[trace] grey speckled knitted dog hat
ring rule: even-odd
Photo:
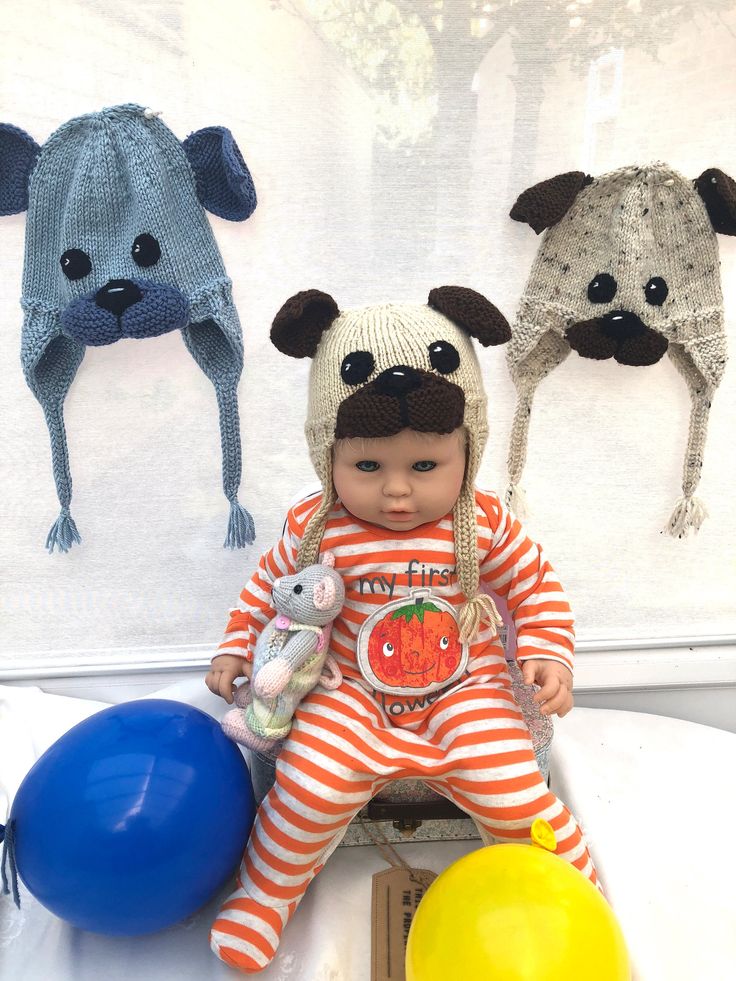
[[[583,357],[601,360],[612,358],[623,365],[651,366],[668,353],[689,387],[692,405],[681,496],[665,530],[678,537],[698,529],[707,512],[694,494],[700,479],[709,409],[726,363],[726,345],[716,232],[736,235],[736,184],[720,170],[710,169],[691,182],[662,162],[645,167],[626,167],[595,179],[577,171],[557,176],[527,189],[515,203],[510,217],[528,223],[538,234],[547,228],[518,309],[507,358],[518,396],[508,460],[510,483],[506,502],[520,515],[524,510],[524,496],[519,485],[526,456],[529,421],[536,386],[574,350]]]
[[[242,333],[224,266],[203,207],[228,220],[244,220],[255,210],[256,198],[251,176],[228,129],[213,126],[193,133],[182,144],[153,111],[125,104],[73,119],[61,126],[40,149],[26,132],[10,125],[0,125],[0,215],[28,211],[21,305],[24,311],[21,360],[27,383],[43,408],[51,436],[53,470],[62,511],[48,535],[47,548],[66,551],[80,539],[70,512],[72,487],[62,406],[88,345],[107,345],[121,338],[145,338],[180,329],[188,350],[214,385],[219,411],[223,458],[223,487],[231,507],[226,547],[240,547],[254,539],[253,520],[237,500],[242,467],[236,390],[243,365]]]

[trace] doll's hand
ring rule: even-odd
[[[220,696],[229,704],[233,704],[234,682],[237,677],[244,676],[250,679],[252,672],[252,664],[240,656],[223,654],[215,657],[210,670],[206,677],[205,682],[208,688],[215,694]]]
[[[565,716],[573,707],[573,697],[572,693],[573,679],[571,671],[559,662],[546,659],[529,659],[521,663],[522,676],[524,683],[540,685],[540,690],[534,695],[533,702],[542,703],[540,711],[543,715],[557,714],[561,717]]]

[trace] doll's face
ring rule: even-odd
[[[333,451],[333,479],[336,492],[347,511],[359,519],[393,531],[408,531],[440,519],[452,510],[460,494],[466,467],[465,431],[460,428],[447,435],[419,433],[407,428],[390,437],[338,440]]]

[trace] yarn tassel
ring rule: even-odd
[[[46,541],[46,547],[49,553],[53,553],[55,547],[58,547],[60,552],[65,553],[69,551],[73,544],[81,544],[81,538],[79,534],[75,523],[68,510],[63,508],[48,534]]]
[[[485,593],[478,593],[466,602],[460,611],[458,619],[460,641],[470,643],[477,633],[483,620],[490,620],[496,628],[503,626],[503,621],[491,596]]]
[[[20,897],[18,887],[18,879],[15,852],[15,820],[10,820],[6,826],[0,825],[0,840],[3,844],[0,871],[2,883],[2,891],[4,895],[12,894],[15,905],[20,909]],[[9,881],[7,870],[8,866],[10,875]]]
[[[505,495],[505,503],[507,508],[512,511],[517,518],[522,521],[529,517],[529,512],[527,496],[524,490],[519,485],[511,483],[508,488]]]
[[[255,529],[253,519],[249,513],[234,497],[230,502],[230,513],[226,538],[223,546],[231,549],[242,548],[254,541],[255,537]]]
[[[704,505],[700,499],[691,495],[680,497],[677,502],[670,518],[663,531],[674,537],[681,538],[686,537],[690,531],[697,533],[708,513]]]

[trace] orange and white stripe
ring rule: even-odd
[[[544,817],[553,827],[557,840],[557,852],[596,884],[596,872],[580,829],[572,815],[546,785],[537,765],[529,733],[507,685],[500,678],[495,686],[483,681],[457,688],[430,706],[422,733],[393,724],[360,685],[347,680],[337,692],[315,691],[305,699],[296,714],[293,727],[277,762],[276,781],[259,810],[240,869],[240,884],[217,918],[211,940],[215,952],[242,970],[258,970],[271,960],[259,961],[260,967],[248,967],[231,959],[233,949],[250,958],[273,956],[280,931],[274,931],[274,923],[286,924],[309,884],[340,841],[351,819],[389,779],[408,777],[421,778],[472,816],[487,836],[502,842],[529,841],[532,821]]]
[[[451,514],[433,524],[405,532],[393,532],[359,521],[337,503],[328,519],[321,548],[332,551],[347,588],[345,604],[333,627],[331,647],[345,676],[363,682],[355,660],[355,642],[362,623],[388,600],[409,595],[410,589],[425,586],[457,608],[467,601],[454,576],[455,556]],[[517,632],[517,659],[544,658],[560,661],[572,670],[574,639],[573,618],[560,582],[539,546],[527,537],[521,526],[494,494],[477,490],[476,505],[481,582],[486,589],[506,599]],[[296,555],[305,525],[321,500],[319,493],[304,500],[290,510],[280,542],[262,556],[258,568],[241,593],[237,606],[232,610],[225,634],[217,652],[251,657],[258,635],[275,613],[270,601],[273,579],[296,572]],[[479,631],[470,649],[471,673],[497,673],[503,667],[502,650],[489,623]]]
[[[346,604],[332,631],[331,649],[339,661],[345,680],[336,692],[316,688],[301,704],[277,763],[275,783],[259,810],[241,866],[238,889],[223,907],[212,933],[212,947],[223,959],[245,971],[260,970],[272,957],[282,930],[312,880],[341,839],[351,819],[388,780],[407,777],[421,778],[472,816],[484,833],[497,841],[529,841],[532,821],[544,817],[556,831],[558,853],[596,883],[596,872],[580,829],[569,811],[548,788],[538,768],[529,732],[512,694],[503,651],[487,624],[471,645],[467,676],[432,701],[394,716],[384,699],[378,700],[356,666],[355,645],[359,626],[381,605],[423,585],[457,607],[465,601],[453,573],[455,561],[451,516],[410,532],[390,532],[359,522],[338,503],[327,521],[322,547],[332,551],[346,584]],[[483,585],[506,599],[517,630],[517,658],[550,658],[572,667],[573,620],[564,592],[551,566],[494,494],[476,494],[479,560]],[[315,495],[290,510],[281,542],[262,558],[258,569],[243,591],[219,651],[246,655],[274,612],[269,603],[272,579],[295,571],[296,554],[303,529],[320,500]]]

